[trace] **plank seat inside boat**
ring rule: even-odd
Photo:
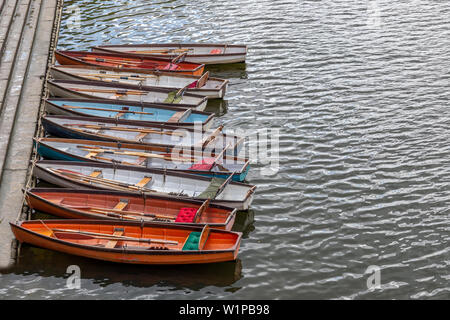
[[[127,199],[121,199],[119,203],[117,203],[117,205],[112,209],[117,210],[121,210],[121,211],[125,209],[128,205],[129,203]]]
[[[170,123],[178,123],[183,121],[192,113],[192,109],[188,109],[184,111],[180,111],[173,114],[172,117],[169,118],[167,122]]]
[[[151,180],[152,182],[152,177],[145,176],[142,180],[137,183],[136,184],[137,187],[147,187],[148,184]]]
[[[100,170],[96,170],[92,172],[89,176],[95,178],[101,178],[102,175],[102,171]]]
[[[138,133],[138,134],[135,139],[135,141],[141,141],[150,133],[146,132],[142,132]]]
[[[117,245],[118,241],[119,240],[109,240],[105,246],[107,248],[113,248]],[[122,228],[115,228],[114,232],[113,233],[114,236],[122,236],[124,232],[124,229]]]

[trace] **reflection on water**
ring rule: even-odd
[[[242,265],[240,260],[212,265],[160,266],[147,266],[120,264],[100,261],[66,254],[29,246],[22,245],[19,263],[10,272],[16,274],[33,274],[45,278],[58,278],[65,279],[70,275],[65,272],[70,264],[80,266],[82,282],[88,280],[102,287],[118,283],[128,286],[137,287],[149,287],[157,285],[172,286],[177,289],[187,288],[195,290],[204,286],[211,286],[226,287],[231,285],[242,277]]]
[[[215,76],[213,77],[228,79],[232,82],[233,79],[248,79],[248,75],[246,70],[247,64],[245,63],[234,63],[236,64],[220,65],[210,65],[206,66],[205,71],[208,71]]]
[[[209,99],[206,107],[204,111],[214,113],[217,118],[226,114],[228,110],[228,101],[225,99]]]

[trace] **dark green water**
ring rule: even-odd
[[[5,298],[80,299],[180,299],[184,298],[279,299],[317,298],[326,299],[441,299],[450,297],[450,224],[448,207],[450,200],[449,84],[450,56],[450,3],[443,1],[237,1],[65,1],[66,6],[78,5],[81,19],[80,28],[73,28],[73,12],[65,12],[59,43],[59,48],[80,49],[107,42],[220,42],[249,44],[248,63],[230,67],[211,68],[212,75],[231,79],[226,101],[210,105],[208,109],[220,115],[219,123],[253,132],[259,129],[271,128],[280,130],[279,172],[271,177],[259,174],[267,165],[258,160],[247,180],[258,187],[250,218],[241,214],[236,229],[245,231],[238,262],[215,265],[178,267],[136,267],[103,263],[24,246],[19,264],[12,270],[0,276],[0,295]],[[66,289],[66,268],[73,264],[81,266],[81,289]],[[368,290],[366,269],[373,264],[381,268],[381,287],[374,290]]]

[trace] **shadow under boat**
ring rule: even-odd
[[[225,64],[213,65],[209,65],[205,66],[205,72],[208,71],[216,77],[227,79],[247,79],[248,75],[246,69],[246,62],[241,63]]]

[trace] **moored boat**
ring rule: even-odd
[[[210,99],[223,98],[225,95],[228,83],[228,80],[210,77],[208,71],[200,77],[199,76],[181,75],[168,72],[158,72],[149,71],[140,73],[127,71],[122,69],[104,69],[100,67],[75,65],[60,65],[50,67],[50,74],[54,80],[79,80],[92,81],[92,80],[135,85],[142,87],[159,87],[168,88],[176,91],[185,88],[187,93],[205,96]]]
[[[149,57],[131,57],[130,55],[118,53],[101,53],[82,51],[57,51],[55,53],[55,57],[58,63],[62,65],[79,65],[98,66],[114,68],[121,68],[133,71],[142,71],[142,70],[171,72],[181,74],[185,74],[197,76],[202,76],[204,69],[204,64],[200,64],[191,62],[184,62],[185,54],[181,54],[173,58],[169,59]]]
[[[234,181],[229,179],[209,178],[197,175],[174,172],[170,172],[166,170],[149,169],[112,164],[64,161],[45,160],[33,162],[33,175],[37,178],[61,187],[77,189],[110,190],[123,191],[144,194],[170,196],[182,199],[189,198],[201,200],[211,199],[211,203],[236,208],[240,210],[247,210],[252,202],[256,186]]]
[[[130,120],[135,123],[150,124],[161,124],[166,123],[172,126],[187,127],[201,126],[203,130],[210,129],[214,122],[214,114],[199,111],[191,109],[182,109],[175,107],[150,103],[143,103],[128,101],[121,101],[98,99],[78,99],[56,98],[50,98],[45,100],[45,109],[48,113],[56,115],[91,117]]]
[[[74,255],[101,260],[121,263],[140,264],[187,264],[210,263],[236,260],[242,235],[242,233],[213,229],[208,226],[202,228],[196,227],[125,221],[99,220],[32,220],[10,223],[12,231],[19,242]]]
[[[208,200],[202,201],[183,199],[177,199],[169,197],[147,195],[143,196],[131,193],[103,190],[82,190],[59,188],[34,188],[25,190],[25,196],[27,203],[30,208],[62,218],[75,219],[105,219],[156,222],[171,224],[175,224],[203,226],[208,225],[213,228],[231,230],[236,216],[236,209],[210,204]]]
[[[178,44],[172,43],[168,44],[140,44],[104,45],[93,47],[91,51],[96,52],[125,53],[139,56],[154,57],[162,57],[173,58],[182,53],[187,53],[186,60],[192,62],[201,63],[206,65],[211,64],[224,64],[241,62],[245,62],[247,51],[247,45],[205,44],[199,43],[195,44],[183,43]]]
[[[169,148],[177,148],[185,150],[189,149],[204,150],[212,150],[217,153],[227,148],[226,153],[237,155],[241,149],[243,144],[244,138],[235,135],[223,133],[223,125],[213,130],[204,131],[191,128],[183,128],[167,125],[148,124],[136,123],[130,120],[122,120],[88,117],[54,116],[46,116],[41,119],[44,128],[48,133],[57,137],[73,139],[79,139],[108,141],[128,143],[138,143],[163,146]]]
[[[111,83],[96,81],[55,80],[46,82],[51,96],[66,98],[93,98],[102,99],[125,100],[147,103],[155,103],[168,106],[177,107],[184,109],[191,108],[202,111],[206,108],[207,102],[207,98],[202,96],[185,93],[178,91],[172,91],[166,88],[147,87],[147,89],[140,88],[134,85]]]
[[[196,174],[212,178],[215,177],[225,179],[232,175],[233,181],[243,181],[248,173],[250,167],[250,163],[248,159],[229,156],[225,155],[226,149],[217,154],[206,152],[184,152],[168,151],[166,147],[151,145],[118,143],[113,142],[73,139],[49,138],[35,138],[37,152],[45,159],[72,161],[81,161],[119,164],[147,168],[164,169],[169,171]]]

